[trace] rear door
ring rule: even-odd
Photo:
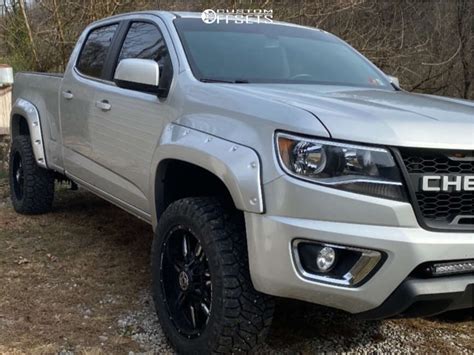
[[[63,142],[63,155],[66,172],[74,177],[95,185],[96,178],[99,173],[92,147],[92,133],[95,112],[94,107],[97,85],[111,85],[104,78],[104,73],[114,40],[119,32],[120,23],[116,22],[90,29],[79,42],[71,58],[77,58],[77,62],[69,65],[64,77],[60,91],[60,107],[61,127]]]
[[[150,210],[148,197],[150,169],[153,154],[165,123],[173,119],[175,114],[167,99],[158,97],[154,94],[120,88],[114,85],[101,85],[96,92],[90,116],[90,141],[95,162],[102,168],[100,180],[102,189],[109,194],[149,214]],[[164,89],[169,89],[173,75],[173,67],[169,51],[157,18],[153,16],[148,17],[142,16],[138,18],[129,20],[125,22],[124,36],[119,41],[121,45],[116,50],[115,64],[109,73],[109,80],[113,80],[113,76],[117,65],[121,60],[131,58],[151,59],[157,61],[160,66],[160,86]]]

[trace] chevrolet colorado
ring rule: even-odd
[[[91,24],[79,39],[64,75],[20,73],[16,76],[11,124],[12,144],[10,162],[11,199],[15,210],[28,215],[51,211],[56,179],[68,179],[152,224],[155,234],[152,250],[152,290],[157,313],[165,333],[179,352],[228,352],[253,350],[264,338],[272,320],[274,296],[303,300],[348,311],[367,319],[401,316],[426,316],[450,310],[473,308],[474,266],[474,105],[471,101],[409,93],[346,43],[322,30],[281,23],[204,23],[197,13],[145,12],[116,16]]]

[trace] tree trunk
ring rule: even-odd
[[[27,30],[30,43],[31,50],[34,58],[36,69],[36,70],[40,70],[40,66],[41,67],[35,43],[27,14],[26,11],[25,1],[23,0],[19,0],[19,4],[20,8],[25,24]]]

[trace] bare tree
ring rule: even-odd
[[[244,9],[249,8],[272,9],[276,19],[322,28],[339,36],[348,42],[374,62],[387,73],[399,76],[405,89],[420,92],[470,98],[474,97],[472,49],[472,28],[473,0],[392,0],[388,1],[370,0],[301,0],[297,1],[283,0],[198,0],[194,1],[176,0],[28,0],[3,0],[3,16],[0,16],[0,54],[16,68],[55,71],[64,71],[69,56],[79,35],[87,24],[101,18],[129,11],[151,9],[201,11],[208,8],[219,9]]]
[[[27,15],[26,8],[24,0],[19,0],[18,2],[24,21],[27,30],[28,36],[30,43],[31,51],[38,69],[41,67],[36,48],[35,42],[30,25],[29,19]]]

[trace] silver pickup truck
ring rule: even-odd
[[[205,23],[197,13],[145,12],[117,16],[94,23],[85,30],[73,52],[64,76],[20,72],[16,77],[11,125],[12,142],[10,166],[11,198],[17,212],[27,214],[45,213],[52,209],[55,179],[66,179],[98,195],[151,224],[155,232],[152,254],[152,290],[157,313],[166,335],[179,352],[224,352],[251,351],[263,340],[272,321],[274,296],[298,299],[344,310],[370,320],[398,316],[426,316],[450,310],[473,308],[474,259],[474,103],[470,101],[408,93],[349,45],[325,31],[282,23]]]

